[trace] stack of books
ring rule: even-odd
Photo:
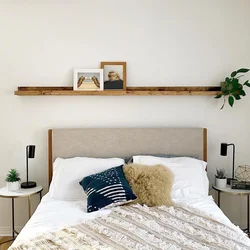
[[[250,190],[250,182],[243,182],[235,180],[232,180],[231,183],[231,188],[234,189],[241,189]]]

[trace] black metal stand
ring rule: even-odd
[[[2,241],[0,245],[10,242],[15,240],[16,236],[17,234],[18,236],[18,232],[15,230],[14,225],[14,218],[15,214],[14,207],[14,198],[10,198],[12,199],[12,238],[3,242]]]
[[[220,209],[220,191],[218,191],[218,206]]]
[[[12,198],[12,238],[3,242],[0,243],[0,247],[3,244],[10,242],[15,240],[16,236],[20,233],[15,230],[15,215],[14,200],[15,198],[12,197],[11,200]],[[30,196],[28,196],[29,213],[29,219],[31,216],[31,211],[30,207],[31,209],[30,202]],[[42,190],[39,192],[40,196],[40,202],[42,198]]]
[[[250,225],[249,221],[250,217],[250,210],[249,212],[250,204],[250,199],[249,197],[250,195],[247,195],[247,228],[241,230],[243,231],[244,231],[244,232],[249,234],[250,232]],[[216,191],[218,192],[218,206],[220,209],[220,197],[221,193],[220,191]]]
[[[21,188],[27,189],[36,187],[37,183],[36,185],[36,182],[23,182],[25,183],[21,183]]]
[[[250,214],[249,209],[249,194],[247,197],[247,229],[244,230],[245,232],[249,234],[250,232],[249,233],[250,228],[249,221],[249,212]]]

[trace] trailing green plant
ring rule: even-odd
[[[215,177],[219,179],[226,179],[227,177],[227,175],[225,169],[216,169],[216,172]]]
[[[14,182],[19,181],[21,180],[19,176],[21,175],[17,172],[17,170],[15,169],[11,169],[7,175],[6,179],[4,180],[7,182]]]
[[[240,83],[240,79],[243,75],[243,74],[248,72],[250,69],[245,68],[241,68],[241,69],[232,72],[230,76],[231,77],[226,77],[224,82],[221,83],[221,93],[215,96],[215,98],[221,98],[222,96],[224,97],[224,101],[222,106],[221,109],[223,109],[225,105],[227,96],[228,98],[228,102],[231,107],[233,107],[235,100],[240,100],[242,96],[245,96],[246,94],[244,90],[244,86],[250,87],[249,79],[243,83],[244,84]]]

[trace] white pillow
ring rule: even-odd
[[[77,157],[73,158],[66,158],[68,159],[58,158],[56,159],[53,165],[53,175],[52,180],[49,191],[49,198],[54,199],[71,201],[72,200],[86,200],[86,195],[83,190],[79,183],[84,177],[101,172],[113,167],[124,165],[124,159],[118,158],[105,158],[107,159],[99,158]]]
[[[172,191],[172,198],[179,198],[191,196],[194,197],[208,196],[209,187],[209,183],[206,171],[205,171],[207,163],[203,161],[196,159],[188,157],[166,158],[161,157],[145,156],[133,156],[133,162],[139,164],[152,165],[161,164],[166,166],[171,169],[174,174],[174,181]]]

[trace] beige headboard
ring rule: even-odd
[[[79,156],[94,157],[129,157],[138,154],[167,154],[191,156],[195,156],[207,162],[207,130],[204,128],[84,128],[80,129],[53,129],[48,131],[49,166],[49,184],[52,179],[53,161],[58,157],[66,158]]]

